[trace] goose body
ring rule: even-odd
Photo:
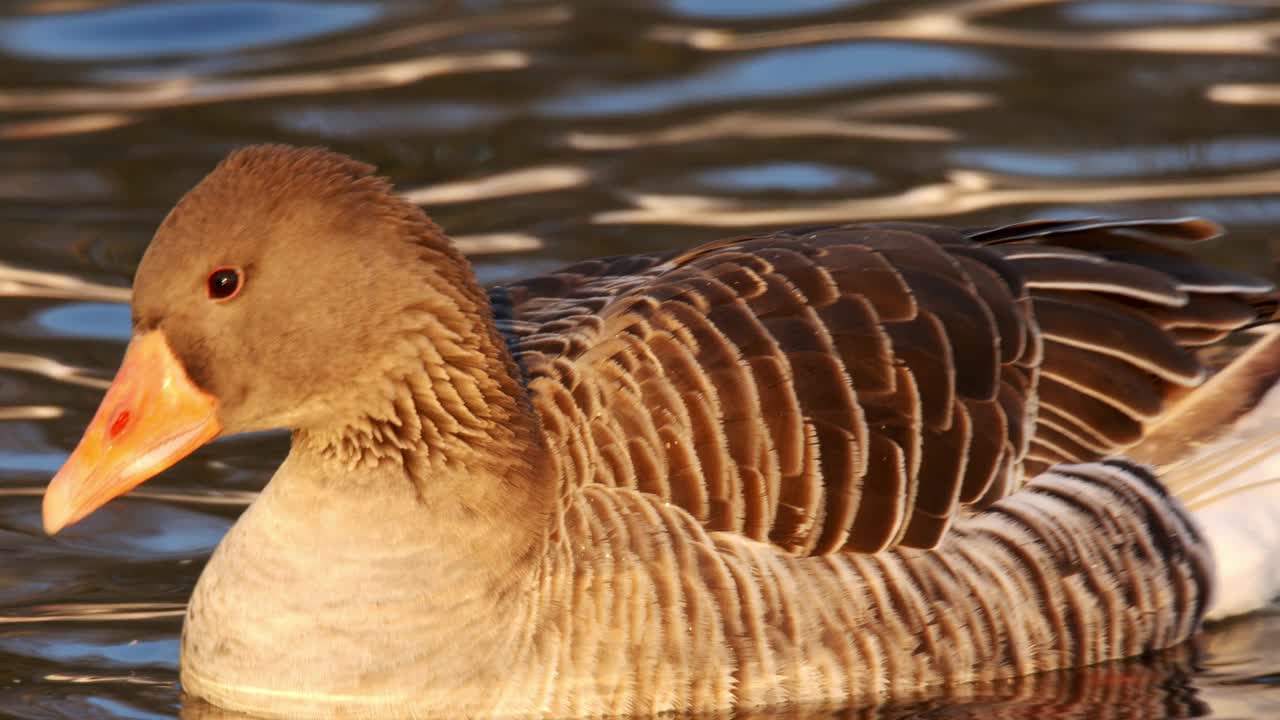
[[[1196,351],[1269,314],[1268,283],[1192,260],[1183,246],[1217,232],[1203,220],[1045,221],[969,232],[922,224],[852,224],[726,239],[672,254],[598,259],[484,292],[440,230],[361,164],[325,151],[262,147],[237,151],[175,207],[143,259],[135,285],[134,338],[120,375],[81,444],[46,494],[45,525],[54,532],[218,434],[278,427],[294,430],[291,454],[212,556],[193,594],[182,638],[183,689],[223,707],[271,717],[579,717],[670,712],[713,713],[805,703],[862,704],[1150,652],[1181,643],[1198,629],[1217,583],[1213,546],[1172,488],[1137,461],[1167,467],[1255,406],[1280,372],[1280,352],[1269,338],[1211,379]],[[149,408],[163,406],[175,420],[155,431]],[[1197,427],[1187,408],[1222,419],[1216,427]],[[165,391],[134,386],[163,373]]]

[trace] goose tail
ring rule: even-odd
[[[1280,597],[1280,329],[1272,325],[1261,328],[1264,337],[1189,395],[1127,455],[1155,467],[1167,489],[1188,509],[1211,547],[1215,566],[1213,588],[1205,620],[1214,621],[1261,609]]]

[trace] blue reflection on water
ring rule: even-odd
[[[115,340],[128,341],[131,332],[130,307],[124,304],[79,302],[56,306],[38,313],[36,321],[40,328],[51,331],[59,336],[86,338],[101,340]]]
[[[178,643],[174,639],[99,643],[61,639],[74,636],[70,633],[59,633],[53,636],[16,637],[0,640],[0,648],[17,654],[38,656],[43,658],[62,661],[104,660],[124,666],[155,665],[176,669],[178,662]]]
[[[1192,2],[1148,2],[1084,2],[1067,4],[1063,9],[1064,14],[1073,20],[1105,24],[1143,25],[1153,23],[1190,23],[1214,20],[1236,19],[1261,16],[1263,8]]]
[[[29,473],[33,472],[54,473],[60,468],[66,458],[65,454],[19,452],[0,450],[0,478],[17,473]]]
[[[103,697],[92,697],[85,700],[90,704],[102,708],[111,714],[107,717],[126,717],[132,720],[172,720],[173,715],[148,712],[139,709],[134,706],[115,700]]]
[[[1144,177],[1162,173],[1185,173],[1192,170],[1243,170],[1250,167],[1265,168],[1280,161],[1280,139],[1260,137],[1239,137],[1195,142],[1096,149],[1076,148],[1069,150],[1054,149],[1050,150],[1009,149],[994,147],[967,147],[950,151],[949,157],[953,165],[1026,176],[1075,178],[1086,177]]]
[[[645,83],[632,83],[625,87],[578,92],[543,103],[540,108],[549,114],[590,117],[653,112],[680,106],[768,97],[775,99],[830,90],[937,79],[971,79],[996,75],[999,65],[975,51],[957,48],[918,45],[895,42],[856,42],[811,47],[795,48],[745,55],[681,77]]]
[[[772,163],[766,164],[720,168],[699,172],[696,177],[700,182],[717,187],[737,190],[754,191],[764,190],[811,191],[840,187],[851,188],[864,188],[874,184],[875,176],[868,172],[808,163]]]
[[[788,0],[784,2],[763,3],[759,2],[742,2],[742,0],[668,0],[667,4],[670,9],[688,17],[716,18],[759,19],[778,16],[794,16],[809,13],[823,12],[865,4],[865,0]]]
[[[195,55],[235,51],[256,46],[276,45],[325,34],[368,23],[380,15],[377,5],[346,3],[308,3],[285,0],[228,0],[219,2],[160,3],[114,7],[95,11],[10,18],[0,23],[0,47],[21,56],[75,60],[112,60],[170,55]]]
[[[76,552],[136,559],[180,559],[211,552],[230,527],[230,520],[205,513],[186,509],[174,504],[126,498],[108,504],[59,535],[62,547],[73,548]]]

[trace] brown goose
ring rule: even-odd
[[[135,276],[132,343],[96,417],[45,495],[44,526],[55,533],[219,435],[272,428],[293,430],[291,454],[214,553],[194,592],[182,638],[184,690],[227,708],[273,717],[589,716],[738,710],[804,703],[867,703],[1143,653],[1179,644],[1198,628],[1220,576],[1210,549],[1222,527],[1274,520],[1280,499],[1265,486],[1205,505],[1216,509],[1249,496],[1226,521],[1206,525],[1183,508],[1221,458],[1265,458],[1276,451],[1267,429],[1235,433],[1280,373],[1280,344],[1268,336],[1210,380],[1194,350],[1266,315],[1268,283],[1191,260],[1182,245],[1217,232],[1204,220],[1045,221],[970,232],[906,223],[857,224],[737,237],[666,255],[604,258],[485,293],[441,230],[364,165],[327,151],[256,146],[233,153],[181,201],[160,227]],[[1142,465],[1110,457],[1123,450],[1158,466],[1183,461],[1182,483],[1165,485]],[[1278,587],[1268,579],[1232,595],[1232,612],[1259,607]],[[1203,440],[1210,458],[1184,460]],[[1248,471],[1216,472],[1234,483]]]

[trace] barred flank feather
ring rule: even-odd
[[[644,492],[585,486],[566,517],[567,531],[590,549],[579,555],[567,551],[557,561],[557,575],[574,579],[561,592],[573,602],[518,667],[561,667],[561,677],[537,701],[561,716],[589,716],[619,712],[689,711],[839,700],[860,703],[911,698],[942,684],[980,683],[1141,654],[1179,644],[1198,627],[1212,570],[1209,552],[1189,520],[1146,470],[1121,462],[1062,466],[1033,480],[1024,489],[954,523],[936,550],[900,548],[876,555],[838,553],[806,558],[777,552],[766,543],[730,533],[707,533],[683,512]],[[570,631],[586,617],[598,632]],[[594,684],[610,682],[606,693]]]

